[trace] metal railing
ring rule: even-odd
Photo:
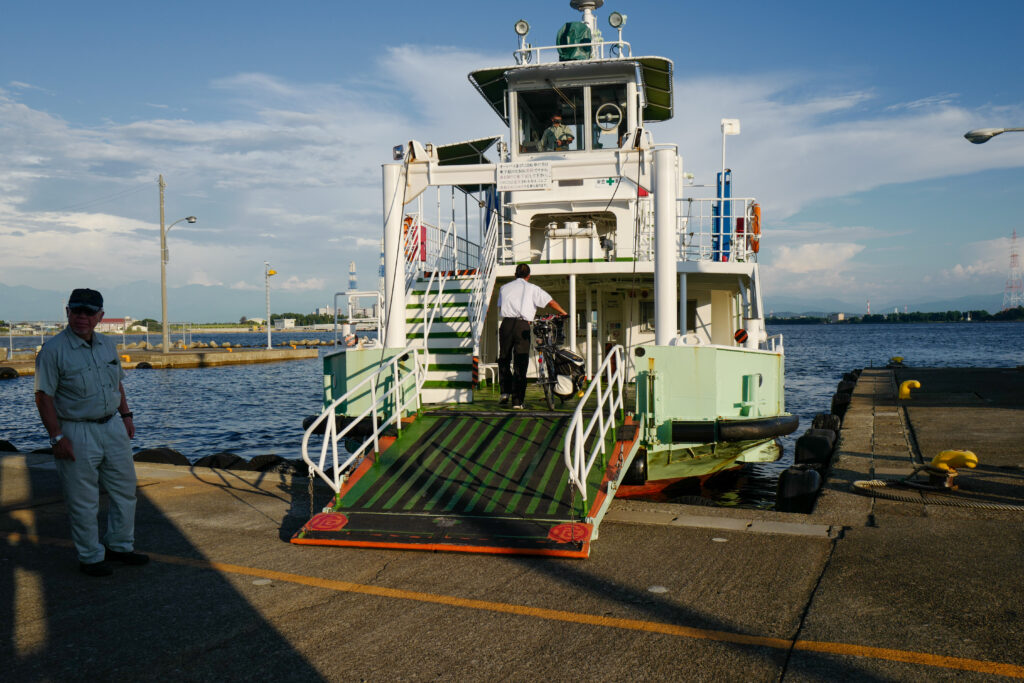
[[[756,240],[759,246],[761,235],[752,233],[754,198],[728,198],[724,200],[730,209],[725,216],[719,215],[722,200],[715,198],[684,198],[678,200],[677,246],[678,260],[684,261],[757,262]],[[641,200],[637,205],[639,214],[637,242],[637,258],[641,261],[653,261],[655,248],[653,207],[649,201]]]
[[[623,59],[633,57],[630,43],[619,40],[609,41],[597,40],[599,41],[552,46],[526,46],[514,51],[513,55],[517,64],[537,64],[544,63],[546,57],[548,62],[556,62],[561,61],[558,51],[576,48],[585,48],[591,51],[590,59]]]
[[[606,435],[617,425],[616,412],[624,409],[624,355],[622,346],[617,345],[609,351],[579,403],[571,421],[564,442],[564,461],[569,473],[570,485],[575,486],[582,496],[584,503],[587,499],[587,481],[597,456],[606,452]],[[596,391],[598,404],[584,425],[584,408],[591,395]],[[594,438],[588,453],[585,447],[586,441],[593,434]]]
[[[339,329],[343,326],[348,326],[346,337],[360,326],[373,326],[369,331],[374,332],[376,340],[383,340],[381,313],[384,309],[384,298],[382,293],[378,291],[354,291],[336,292],[334,296],[334,326],[333,330],[335,346],[339,346]],[[355,314],[359,300],[365,298],[374,298],[374,303],[372,307],[373,316],[361,317]],[[338,298],[346,297],[346,318],[342,319],[340,315],[341,309],[338,304]]]
[[[485,235],[481,261],[476,276],[472,282],[469,306],[472,335],[474,347],[474,355],[480,356],[480,344],[489,301],[495,281],[494,269],[497,262],[498,252],[498,238],[501,231],[501,222],[496,212],[491,215]]]
[[[457,254],[454,250],[457,237],[455,233],[456,226],[453,220],[443,234],[434,229],[439,239],[433,240],[426,237],[428,226],[424,225],[408,231],[406,235],[407,296],[411,293],[419,274],[413,275],[410,279],[409,270],[413,270],[425,275],[415,258],[410,260],[409,253],[416,257],[422,256],[430,266],[430,276],[427,281],[425,290],[422,294],[423,348],[427,348],[430,330],[438,315],[442,310],[443,296],[447,280],[456,274],[457,261],[451,258]],[[410,269],[409,263],[417,264]],[[411,243],[412,251],[408,250]]]
[[[308,466],[311,475],[317,475],[338,493],[346,478],[348,468],[365,453],[372,444],[374,452],[380,452],[380,439],[385,429],[393,424],[400,433],[402,426],[402,417],[413,405],[418,412],[421,405],[420,392],[424,379],[424,373],[417,348],[407,347],[388,361],[378,366],[371,374],[329,405],[304,433],[301,449],[302,457]],[[338,443],[365,419],[371,420],[372,432],[357,449],[339,462]],[[359,393],[369,391],[369,406],[357,415],[351,417],[346,426],[339,431],[337,426],[336,409]],[[316,432],[324,422],[323,441],[318,459],[315,463],[310,456],[308,448],[310,436]],[[377,385],[382,381],[386,381],[387,372],[391,375],[390,387],[382,391]],[[330,477],[326,471],[329,450],[331,470]],[[401,363],[411,361],[411,368],[402,368]]]
[[[688,261],[744,262],[757,260],[760,236],[752,233],[754,198],[684,198],[679,201],[679,225],[677,230],[679,235],[679,260]],[[723,216],[721,207],[723,203],[728,207]]]

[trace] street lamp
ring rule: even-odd
[[[964,136],[967,140],[975,144],[981,144],[986,142],[993,137],[1005,132],[1020,131],[1024,131],[1024,128],[985,128],[968,131]]]
[[[177,224],[183,221],[193,224],[197,222],[197,218],[193,215],[177,220],[165,229],[164,192],[166,186],[162,174],[159,177],[160,209],[160,258],[161,268],[162,344],[161,352],[167,354],[170,349],[169,329],[167,313],[166,276],[166,265],[169,260],[169,253],[166,241],[166,234]]]
[[[271,328],[270,295],[269,278],[277,273],[275,270],[270,269],[268,261],[265,261],[265,278],[266,300],[266,314],[267,336],[267,348],[269,351],[272,347],[271,340]]]

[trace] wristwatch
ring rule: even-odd
[[[59,441],[60,441],[64,438],[64,434],[59,434],[53,437],[50,437],[49,442],[51,447],[55,447]]]

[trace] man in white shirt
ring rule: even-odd
[[[502,319],[499,329],[499,352],[498,357],[501,404],[506,404],[511,400],[513,409],[524,409],[526,377],[531,341],[531,324],[538,308],[549,306],[561,315],[567,315],[566,311],[543,289],[529,282],[530,270],[528,264],[518,264],[515,273],[516,279],[502,286],[498,297],[499,314]]]

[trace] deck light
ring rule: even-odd
[[[527,21],[521,19],[515,23],[514,28],[517,35],[524,37],[529,33],[530,27]]]
[[[619,29],[626,24],[627,16],[622,14],[618,12],[612,12],[609,16],[608,20],[610,25],[612,28]]]
[[[401,161],[404,157],[404,145],[397,145],[393,147],[393,159],[396,161]]]

